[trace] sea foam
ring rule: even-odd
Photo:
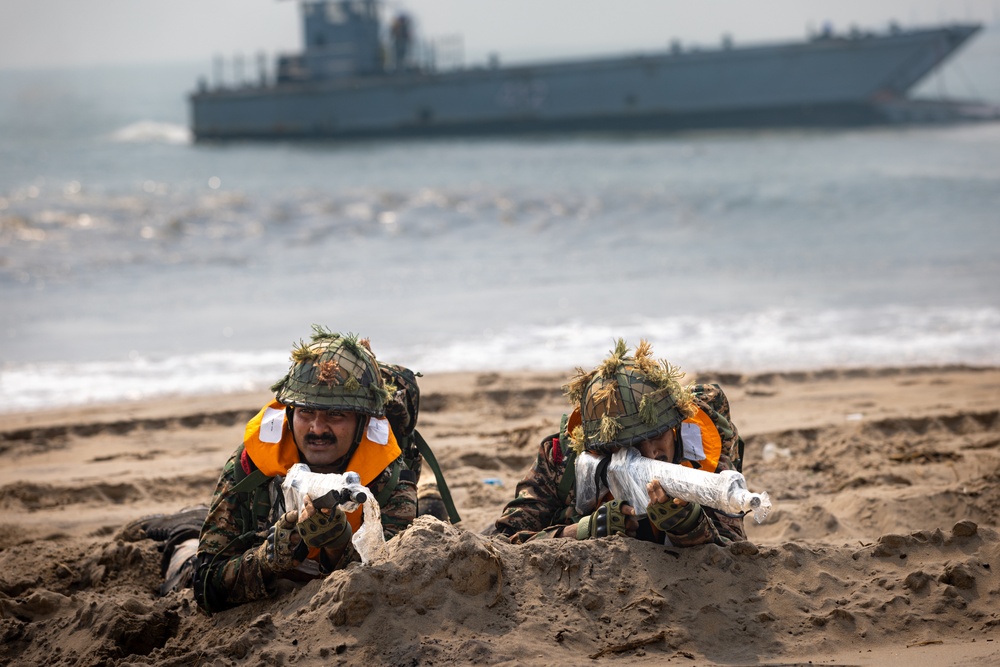
[[[948,365],[1000,366],[1000,348],[996,344],[996,331],[1000,330],[1000,308],[919,309],[898,307],[875,310],[829,310],[814,312],[771,310],[724,318],[684,316],[638,319],[612,326],[570,322],[556,326],[524,326],[452,340],[383,340],[377,347],[380,358],[424,372],[515,370],[565,370],[596,365],[622,336],[633,348],[642,338],[651,341],[655,354],[691,373],[718,371],[744,373],[842,368],[876,368]],[[17,411],[177,396],[191,396],[267,390],[287,369],[288,351],[233,352],[223,351],[150,359],[141,357],[108,362],[7,364],[0,373],[0,411]]]

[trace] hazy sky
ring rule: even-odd
[[[466,61],[475,62],[496,51],[503,60],[624,50],[664,49],[673,38],[706,46],[718,44],[723,34],[729,33],[737,43],[800,37],[829,19],[836,28],[847,29],[852,23],[864,28],[883,29],[892,18],[904,25],[973,20],[992,24],[1000,20],[1000,0],[393,0],[388,8],[405,8],[414,15],[425,38],[461,35]],[[209,62],[213,56],[299,50],[300,28],[298,2],[287,0],[0,0],[0,69],[198,61]]]

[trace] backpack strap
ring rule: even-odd
[[[433,453],[428,444],[417,430],[414,430],[412,434],[418,450],[433,472],[443,502],[447,510],[451,523],[457,523],[461,520],[454,503],[451,494],[436,458]]]
[[[744,457],[745,443],[742,437],[738,435],[737,441],[738,457],[732,461],[734,467],[738,472],[742,472],[742,465]]]

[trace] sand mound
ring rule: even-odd
[[[579,664],[594,658],[633,664],[780,664],[812,662],[862,664],[996,664],[1000,659],[1000,579],[1000,538],[996,532],[1000,482],[1000,371],[950,370],[740,378],[728,392],[747,443],[747,477],[752,489],[769,491],[776,507],[766,524],[748,524],[749,543],[682,550],[623,538],[581,542],[560,540],[515,547],[479,534],[508,499],[542,436],[554,430],[564,406],[548,375],[496,375],[427,377],[431,408],[421,415],[422,427],[445,469],[464,521],[455,527],[426,516],[388,545],[384,559],[285,590],[277,597],[208,617],[196,608],[189,590],[158,597],[161,553],[130,521],[208,500],[221,465],[237,443],[243,424],[190,405],[196,419],[175,404],[148,408],[132,428],[84,410],[77,426],[27,415],[0,436],[6,462],[0,482],[0,663],[68,665],[286,664],[290,665]],[[253,408],[232,407],[222,414],[252,414]]]
[[[556,541],[513,547],[424,516],[398,540],[390,542],[385,559],[367,566],[358,565],[285,593],[279,600],[254,603],[209,619],[195,610],[189,590],[160,599],[150,594],[158,583],[159,555],[148,540],[129,542],[126,534],[71,547],[20,546],[3,552],[3,568],[30,555],[49,564],[33,577],[1,581],[0,625],[5,657],[28,664],[237,664],[243,660],[273,664],[318,664],[340,660],[350,664],[572,663],[585,657],[627,653],[633,657],[691,655],[722,663],[754,661],[767,656],[836,652],[871,637],[915,644],[945,637],[966,641],[991,639],[1000,620],[996,602],[1000,586],[991,564],[1000,562],[1000,537],[965,520],[948,529],[883,535],[866,547],[815,547],[789,541],[769,547],[750,544],[681,550],[620,538],[599,542]]]

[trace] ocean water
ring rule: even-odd
[[[193,145],[188,137],[186,94],[210,67],[201,65],[0,73],[0,411],[266,388],[286,370],[289,348],[316,323],[370,337],[378,357],[426,371],[591,367],[621,338],[652,341],[656,354],[690,371],[752,371],[946,364],[1000,365],[1000,122],[941,127],[382,142]],[[1000,101],[1000,32],[984,33],[920,92]]]

